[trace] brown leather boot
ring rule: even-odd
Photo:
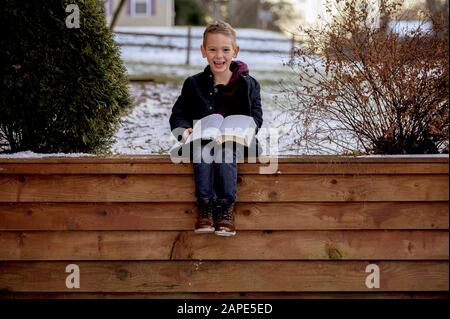
[[[216,207],[217,221],[215,225],[215,234],[221,236],[234,236],[236,233],[234,222],[235,222],[234,211],[234,203],[223,205],[217,205]]]
[[[215,230],[214,226],[213,213],[213,206],[211,201],[205,199],[201,199],[197,201],[198,213],[198,218],[196,223],[194,232],[197,233],[213,233]]]

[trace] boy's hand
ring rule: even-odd
[[[188,128],[183,132],[182,136],[182,140],[185,141],[192,132],[193,130],[192,128]]]

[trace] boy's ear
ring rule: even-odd
[[[206,50],[203,45],[203,43],[200,47],[200,48],[203,58],[206,58]]]
[[[239,46],[236,46],[235,51],[234,49],[235,53],[234,56],[236,58],[237,57],[240,50]]]

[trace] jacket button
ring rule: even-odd
[[[210,95],[213,95],[212,91],[211,93],[210,91]]]
[[[218,91],[218,89],[216,88],[214,88],[214,92],[217,93]]]

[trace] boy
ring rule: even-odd
[[[208,65],[202,72],[186,79],[183,85],[181,94],[173,107],[170,119],[171,130],[184,127],[183,140],[192,133],[193,121],[214,113],[225,115],[241,114],[252,116],[259,130],[263,122],[260,93],[260,85],[249,73],[247,65],[241,61],[232,61],[237,57],[239,50],[236,39],[236,32],[229,24],[221,21],[216,21],[207,25],[203,35],[203,43],[200,48],[203,58],[207,59]],[[236,200],[237,176],[237,157],[235,149],[231,161],[214,161],[210,163],[194,163],[195,192],[199,215],[195,227],[195,233],[214,233],[220,236],[232,236],[236,234],[234,223],[234,204]]]

